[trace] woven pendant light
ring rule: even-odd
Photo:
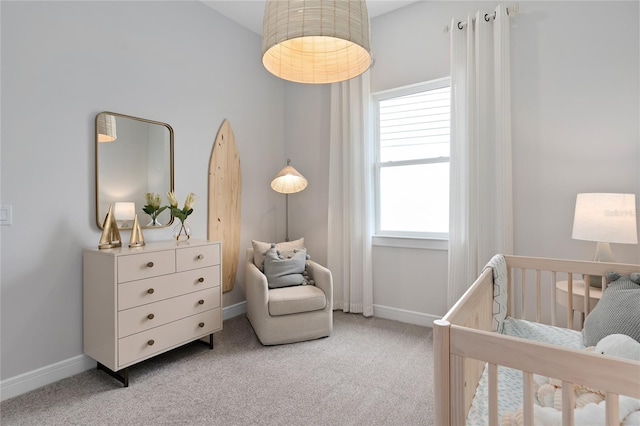
[[[105,113],[101,113],[97,115],[96,121],[96,125],[98,140],[99,143],[108,142],[112,142],[117,139],[116,126],[116,121],[115,116]]]
[[[263,19],[262,50],[262,63],[268,71],[283,79],[300,83],[320,84],[344,81],[359,76],[367,70],[371,64],[369,19],[365,0],[267,0]]]

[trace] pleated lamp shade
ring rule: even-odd
[[[263,64],[268,71],[285,80],[301,83],[318,84],[330,83],[348,80],[364,73],[371,65],[369,18],[365,0],[267,0],[263,22],[262,46]]]
[[[287,166],[281,170],[271,182],[271,188],[278,193],[291,194],[299,192],[305,189],[308,183],[305,177],[302,176],[296,169],[289,165],[290,160],[287,160]]]
[[[112,142],[117,139],[116,126],[116,120],[114,115],[103,113],[99,113],[96,119],[96,127],[98,135],[98,142]]]

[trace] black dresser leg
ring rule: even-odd
[[[129,371],[128,366],[122,370],[115,372],[105,366],[99,362],[97,364],[97,369],[105,372],[119,381],[123,384],[123,387],[128,387],[129,383]],[[118,373],[122,372],[122,375],[118,374]]]
[[[203,344],[208,346],[210,348],[208,349],[213,349],[213,333],[209,334],[209,341],[208,343],[200,339],[197,340],[197,342],[199,342]]]

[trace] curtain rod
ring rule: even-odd
[[[506,9],[509,17],[515,16],[519,11],[519,4],[515,4],[514,6],[508,7]],[[495,19],[496,15],[495,10],[492,14],[486,13],[484,16],[485,21],[489,22],[491,19]],[[459,21],[457,25],[460,30],[467,26],[468,22],[466,21]],[[450,28],[449,25],[446,25],[443,31],[446,33],[449,32]],[[475,18],[473,18],[471,22],[475,22]]]

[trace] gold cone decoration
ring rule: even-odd
[[[99,249],[103,249],[119,247],[121,246],[121,239],[113,211],[113,205],[110,205],[107,215],[103,224],[103,230],[98,246]]]
[[[134,221],[129,244],[129,247],[140,247],[145,245],[145,243],[141,228],[139,224],[138,217],[135,213]]]

